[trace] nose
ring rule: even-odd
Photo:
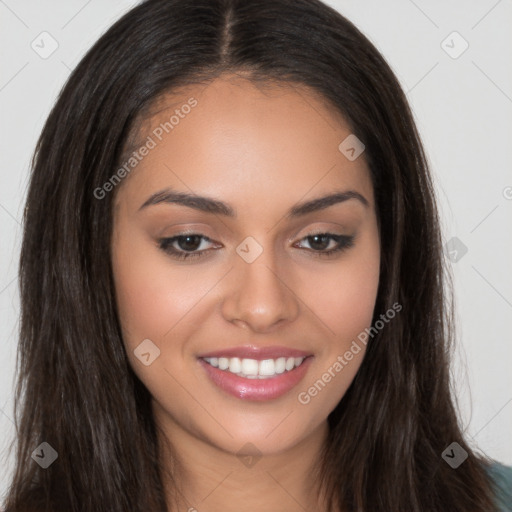
[[[270,330],[279,323],[290,322],[296,318],[300,309],[300,300],[296,292],[293,288],[293,280],[290,272],[285,272],[281,266],[277,266],[271,250],[264,250],[254,262],[248,263],[241,258],[237,258],[234,269],[229,273],[228,280],[225,290],[225,297],[222,304],[222,313],[225,319],[232,323],[241,323],[243,327],[247,327],[256,332],[265,332]]]

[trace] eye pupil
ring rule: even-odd
[[[159,240],[159,248],[168,253],[175,259],[181,259],[200,258],[210,253],[212,249],[203,250],[199,250],[203,240],[207,242],[213,242],[207,236],[199,234],[184,234]],[[312,252],[319,257],[333,257],[336,253],[340,253],[348,248],[352,247],[354,236],[337,235],[330,233],[316,233],[305,237],[301,240],[307,240],[310,247],[307,252]],[[337,245],[329,250],[330,242],[335,241]]]
[[[311,247],[315,249],[322,250],[326,248],[329,244],[329,239],[331,238],[327,235],[324,234],[320,235],[313,235],[310,237],[310,243]],[[311,240],[313,240],[312,244]],[[318,241],[321,240],[320,242]]]
[[[187,236],[182,236],[178,238],[178,244],[182,250],[194,251],[195,250],[200,246],[200,241],[201,237],[198,235],[185,235]],[[193,240],[193,242],[189,244],[190,240]],[[185,243],[183,243],[183,240],[185,240]]]

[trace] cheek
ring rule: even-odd
[[[326,295],[326,302],[325,307],[328,313],[327,320],[338,337],[346,341],[354,339],[362,331],[371,324],[376,298],[378,283],[378,275],[373,275],[371,270],[357,265],[356,268],[343,270],[337,278],[332,281],[330,295]]]
[[[113,245],[113,265],[118,311],[125,341],[132,349],[144,339],[163,340],[176,325],[180,331],[184,326],[183,320],[217,282],[218,275],[203,267],[180,265],[177,272],[166,254],[149,245],[142,235],[120,235]],[[303,291],[312,310],[332,335],[337,344],[347,344],[371,323],[379,279],[379,250],[378,239],[373,232],[365,235],[352,250],[345,255],[342,262],[338,261],[308,268],[300,280]]]
[[[311,304],[316,304],[315,311],[328,328],[325,343],[322,347],[317,362],[312,369],[311,376],[297,392],[298,407],[303,416],[310,419],[312,429],[333,410],[345,394],[362,364],[366,350],[367,336],[365,330],[371,326],[379,282],[380,258],[378,241],[374,238],[363,245],[341,264],[336,266],[336,270],[329,273],[329,278],[316,276],[316,284],[311,299]]]
[[[172,271],[172,266],[165,253],[149,246],[147,241],[134,236],[119,239],[113,250],[113,264],[118,310],[125,340],[130,346],[136,345],[146,338],[160,340],[179,323],[210,288],[212,279],[198,279],[197,272],[186,271],[183,266],[180,272]],[[190,286],[191,279],[194,279],[194,286]]]
[[[380,267],[380,249],[377,235],[374,233],[365,235],[351,253],[347,253],[344,260],[330,269],[324,270],[325,274],[307,277],[311,282],[311,304],[314,304],[318,315],[328,327],[338,349],[349,346],[354,339],[371,324],[378,290]]]

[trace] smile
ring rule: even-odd
[[[212,366],[220,370],[229,372],[244,378],[255,379],[267,379],[292,370],[301,365],[305,358],[303,357],[282,357],[275,359],[267,359],[259,361],[254,359],[241,359],[236,357],[232,358],[223,357],[219,358],[212,357],[203,359]]]
[[[305,352],[279,347],[240,347],[238,348],[204,355],[197,359],[214,385],[230,395],[240,399],[262,401],[275,399],[287,393],[303,379],[313,358],[311,354]]]

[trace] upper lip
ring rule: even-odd
[[[312,355],[311,353],[300,350],[282,346],[275,346],[259,347],[252,345],[248,345],[244,346],[241,346],[217,350],[202,354],[198,357],[203,358],[222,357],[233,358],[261,360],[270,359],[276,359],[280,357],[306,357]]]

